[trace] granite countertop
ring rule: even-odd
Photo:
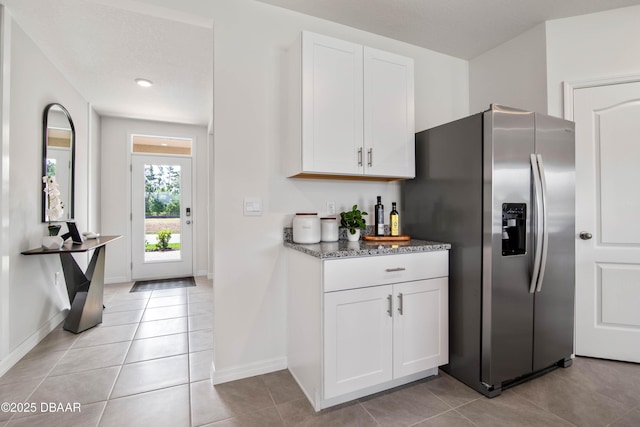
[[[350,242],[342,238],[336,242],[324,242],[313,244],[299,244],[293,242],[291,228],[284,228],[284,246],[307,254],[322,259],[354,257],[397,254],[447,250],[451,248],[451,244],[445,243],[414,239],[402,242],[391,242],[382,244],[379,242],[370,242],[361,240],[357,242]]]

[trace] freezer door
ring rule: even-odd
[[[532,262],[531,207],[531,186],[532,172],[530,156],[534,151],[534,113],[495,106],[484,114],[484,136],[483,159],[484,165],[483,210],[482,354],[481,381],[490,386],[501,387],[501,383],[532,372],[534,299],[529,292]]]
[[[546,265],[542,282],[538,287],[539,291],[535,293],[534,330],[534,370],[543,369],[565,358],[569,358],[573,352],[574,303],[575,279],[574,265],[575,239],[575,157],[574,124],[568,121],[536,113],[535,150],[542,160],[542,169],[546,184],[546,228],[548,233]]]

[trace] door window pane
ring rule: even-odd
[[[144,221],[145,239],[145,247],[144,262],[151,262],[181,260],[180,246],[181,224],[181,198],[180,194],[181,170],[180,165],[162,164],[144,164],[145,182],[145,217]]]
[[[180,155],[191,156],[192,152],[192,139],[162,137],[138,135],[133,135],[132,138],[133,143],[132,150],[135,153],[162,154]]]

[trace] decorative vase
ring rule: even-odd
[[[50,225],[48,226],[49,236],[57,236],[61,228],[61,226],[59,225]]]
[[[56,249],[60,249],[65,241],[59,236],[44,236],[42,239],[42,247],[45,249],[49,249],[51,250]]]
[[[347,236],[347,240],[351,242],[355,242],[359,240],[360,238],[361,230],[359,229],[355,229],[355,233],[353,235],[348,229],[346,234]]]

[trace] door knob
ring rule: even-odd
[[[186,224],[191,224],[191,222],[192,221],[188,220],[187,219]]]
[[[581,233],[580,231],[579,237],[583,240],[588,240],[592,238],[592,234],[588,232],[584,231],[582,231]]]

